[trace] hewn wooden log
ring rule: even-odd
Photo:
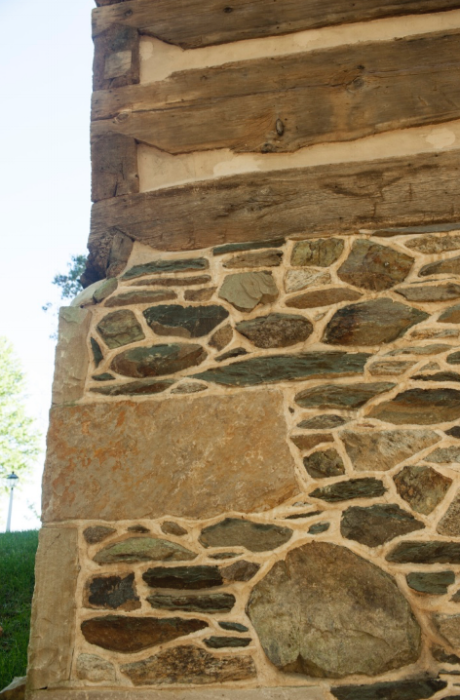
[[[93,10],[93,32],[96,37],[113,24],[124,24],[168,43],[178,45],[184,48],[195,48],[260,37],[283,34],[332,25],[370,20],[413,13],[419,14],[460,8],[459,0],[353,0],[328,0],[324,3],[317,0],[281,0],[269,3],[265,0],[183,0],[179,3],[168,0],[132,0]]]
[[[233,63],[214,68],[180,72],[158,83],[95,93],[93,118],[106,120],[106,130],[125,134],[173,154],[220,148],[230,148],[236,152],[268,152],[293,151],[313,143],[350,140],[390,130],[460,118],[460,29],[448,34],[432,34],[406,40],[361,44],[319,51]]]
[[[93,90],[105,90],[111,88],[117,88],[138,83],[140,70],[139,57],[139,34],[137,29],[119,24],[111,24],[106,30],[94,38],[93,85]]]
[[[96,5],[99,6],[105,6],[114,4],[122,2],[124,2],[127,0],[96,0]]]
[[[360,228],[376,229],[386,227],[448,222],[460,219],[460,191],[458,183],[460,168],[460,150],[434,154],[425,154],[357,163],[335,164],[265,173],[250,173],[135,195],[128,195],[101,201],[93,206],[92,227],[89,241],[90,265],[100,276],[104,276],[112,238],[117,231],[159,250],[169,251],[192,250],[229,243],[269,239],[278,236],[297,234],[353,232]]]
[[[113,133],[99,134],[96,127],[92,133],[91,142],[92,177],[92,200],[96,201],[126,194],[131,194],[139,192],[139,182],[137,162],[137,148],[135,140],[130,137]]]

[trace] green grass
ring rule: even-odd
[[[27,531],[0,534],[0,625],[3,629],[3,633],[0,637],[0,690],[7,686],[15,676],[22,676],[26,675],[27,655],[27,649],[29,637],[31,604],[34,585],[34,565],[35,555],[38,543],[38,531]]]

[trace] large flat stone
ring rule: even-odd
[[[449,283],[445,284],[439,284],[430,286],[426,285],[420,285],[416,284],[409,286],[397,289],[395,291],[409,301],[418,302],[438,302],[452,300],[460,297],[460,285],[453,283]]]
[[[439,473],[430,467],[409,465],[403,468],[394,478],[397,490],[399,494],[411,507],[415,512],[427,515],[433,511],[444,498],[452,483],[451,479]]]
[[[356,240],[348,257],[337,272],[338,277],[349,284],[374,291],[380,291],[388,289],[404,280],[407,276],[414,262],[412,257],[388,247],[366,240]]]
[[[127,271],[122,277],[122,279],[132,279],[152,274],[178,272],[200,271],[209,268],[209,263],[206,258],[195,258],[193,259],[159,260],[134,266]]]
[[[441,439],[433,430],[392,430],[380,431],[374,429],[362,432],[356,432],[345,430],[339,434],[355,469],[359,471],[388,471],[401,462],[436,443]]]
[[[147,600],[153,608],[186,612],[215,613],[224,613],[228,612],[234,607],[236,600],[233,594],[225,593],[184,594],[159,593],[147,596]]]
[[[420,269],[419,276],[427,276],[441,274],[447,274],[456,275],[460,274],[460,256],[450,258],[429,263]]]
[[[431,235],[431,234],[413,238],[403,243],[408,248],[426,254],[433,254],[456,250],[460,250],[460,235],[455,233],[449,235],[441,236]]]
[[[120,347],[130,343],[142,340],[145,338],[142,328],[140,324],[131,310],[122,309],[124,310],[115,311],[108,314],[98,323],[97,328],[99,334],[103,339],[108,347],[112,349]]]
[[[389,562],[404,563],[428,564],[441,563],[460,564],[460,542],[444,541],[404,541],[397,544],[386,557]]]
[[[369,507],[352,506],[343,513],[340,527],[342,536],[361,543],[371,547],[379,546],[394,538],[425,527],[423,523],[418,520],[395,504],[377,504]]]
[[[444,681],[439,679],[422,677],[424,678],[413,678],[409,680],[401,680],[389,682],[383,682],[371,685],[357,685],[337,687],[331,689],[334,696],[339,700],[424,700],[430,698],[441,690],[445,689],[448,684]]]
[[[123,563],[132,563],[146,561],[187,561],[195,559],[197,554],[182,546],[180,544],[156,537],[132,537],[121,541],[110,544],[99,551],[94,557],[94,561],[101,565]]]
[[[256,307],[259,303],[264,304],[274,301],[278,296],[279,293],[271,272],[262,271],[264,272],[245,272],[229,275],[225,278],[218,295],[220,298],[224,299],[230,303],[236,308],[242,311],[250,311]]]
[[[362,294],[348,287],[339,287],[335,288],[323,289],[304,293],[287,299],[285,303],[287,307],[303,309],[321,307],[339,303],[343,301],[355,301],[360,298]]]
[[[228,317],[229,312],[221,306],[216,305],[200,306],[190,306],[186,307],[178,305],[159,305],[148,308],[142,312],[149,326],[157,335],[168,336],[178,336],[186,338],[195,338],[204,336],[213,330],[224,320]]]
[[[369,416],[395,424],[408,424],[431,425],[460,418],[460,391],[448,388],[422,389],[417,388],[404,391],[388,402],[383,402],[371,410]]]
[[[449,507],[446,513],[440,521],[437,527],[437,532],[442,535],[456,537],[460,536],[460,492],[457,493]]]
[[[145,689],[137,688],[135,694],[136,700],[330,700],[330,696],[325,688],[307,683],[299,687],[290,686],[274,687],[225,687],[221,685],[211,688],[149,688]],[[118,686],[116,689],[112,688],[108,689],[88,687],[83,690],[79,689],[49,690],[36,691],[31,694],[30,700],[133,700],[133,689]]]
[[[216,524],[203,529],[200,535],[199,541],[205,547],[230,547],[241,546],[253,552],[259,552],[272,550],[288,542],[292,535],[292,529],[270,524],[252,522],[247,520],[232,518],[227,518]]]
[[[195,366],[203,362],[207,355],[203,347],[196,344],[173,343],[156,345],[149,347],[135,347],[124,351],[114,357],[110,367],[113,371],[124,376],[139,378],[154,377],[170,374]]]
[[[124,401],[113,404],[90,404],[52,409],[44,490],[43,515],[46,522],[76,518],[106,520],[155,518],[167,515],[198,518],[212,517],[228,511],[248,512],[269,510],[298,493],[293,457],[288,447],[282,396],[280,392],[259,390],[230,396],[184,397],[136,403]],[[201,427],[197,432],[197,420]]]
[[[55,355],[55,369],[52,396],[52,404],[61,404],[75,402],[83,396],[89,364],[89,355],[87,347],[87,341],[91,320],[91,311],[72,306],[61,308],[59,314],[59,323],[58,342]]]
[[[361,407],[371,399],[385,392],[389,391],[395,387],[395,383],[382,382],[380,383],[369,383],[326,385],[322,385],[301,391],[295,397],[295,402],[300,406],[304,408],[339,409],[355,409]]]
[[[259,317],[253,319],[240,322],[236,324],[236,330],[251,341],[257,347],[266,349],[273,348],[288,347],[304,341],[310,336],[313,330],[313,326],[308,319],[302,316],[290,314],[272,313],[267,316]]]
[[[344,250],[344,243],[343,239],[331,238],[325,238],[323,239],[316,239],[303,241],[296,243],[293,249],[291,259],[291,265],[296,266],[311,266],[328,267],[338,259]]]

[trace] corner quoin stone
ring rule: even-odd
[[[125,401],[110,405],[92,404],[56,408],[51,411],[43,506],[43,517],[46,523],[74,518],[108,520],[151,518],[170,516],[208,518],[230,511],[247,512],[269,510],[298,493],[294,461],[287,444],[282,393],[275,390],[260,390],[228,396],[193,397],[136,403]],[[197,433],[197,420],[202,427]]]
[[[55,371],[52,395],[52,405],[75,402],[82,397],[89,365],[89,354],[87,344],[87,336],[89,332],[91,319],[91,311],[71,306],[61,308],[59,312],[59,323],[58,342],[55,355]]]

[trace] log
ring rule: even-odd
[[[455,150],[434,154],[424,154],[356,163],[331,164],[306,168],[249,173],[150,192],[123,196],[101,201],[93,205],[91,234],[89,239],[90,265],[101,277],[105,275],[108,254],[113,236],[120,231],[134,239],[162,251],[194,250],[229,243],[267,240],[277,236],[301,235],[305,237],[318,232],[330,235],[355,232],[361,228],[375,229],[392,226],[411,226],[460,220],[460,192],[458,184],[460,165],[460,151]]]
[[[91,139],[92,181],[92,201],[97,201],[126,194],[139,192],[139,182],[137,162],[137,145],[133,138],[119,134],[110,133],[106,134],[100,134],[94,128]]]
[[[269,3],[265,0],[181,0],[180,4],[167,0],[131,0],[95,9],[93,13],[93,35],[97,36],[113,24],[123,24],[166,42],[190,49],[249,39],[285,34],[332,25],[372,20],[385,17],[435,12],[460,8],[459,0],[353,0],[328,0],[324,3],[317,0],[281,0]]]
[[[103,32],[94,38],[93,83],[93,90],[106,90],[112,88],[117,88],[138,83],[140,79],[139,36],[137,29],[117,24],[112,24]]]
[[[233,63],[218,67],[180,72],[161,82],[95,93],[93,103],[93,119],[104,120],[107,132],[122,133],[172,154],[230,147],[235,152],[290,152],[315,143],[351,140],[386,131],[453,120],[460,118],[460,29],[449,33],[436,33],[398,41],[374,42],[305,53]]]

